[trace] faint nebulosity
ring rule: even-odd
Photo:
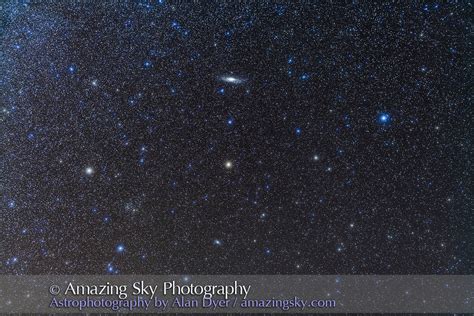
[[[351,4],[322,2],[218,1],[213,2],[129,1],[7,1],[1,4],[1,163],[0,272],[4,274],[402,274],[473,274],[471,169],[472,137],[472,6],[471,2],[385,4],[355,1]]]

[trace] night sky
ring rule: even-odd
[[[320,2],[192,2],[8,1],[1,4],[0,201],[0,274],[437,274],[474,274],[472,228],[472,88],[472,3],[422,3],[407,1],[405,6],[355,1],[351,4]]]

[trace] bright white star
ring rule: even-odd
[[[89,166],[90,167],[86,167],[85,170],[86,175],[90,175],[89,176],[94,174],[95,171],[94,168]]]

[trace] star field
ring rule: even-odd
[[[471,99],[472,6],[471,2],[394,4],[303,2],[189,2],[153,1],[121,2],[92,1],[32,2],[7,1],[0,5],[2,15],[0,124],[1,130],[0,273],[5,274],[463,274],[473,273],[471,167],[472,110]]]

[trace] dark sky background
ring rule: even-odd
[[[6,1],[1,4],[1,91],[0,126],[1,136],[0,273],[5,274],[462,274],[473,273],[472,158],[472,3],[408,2],[404,5],[362,3],[294,2],[172,2],[38,1],[32,2]]]

